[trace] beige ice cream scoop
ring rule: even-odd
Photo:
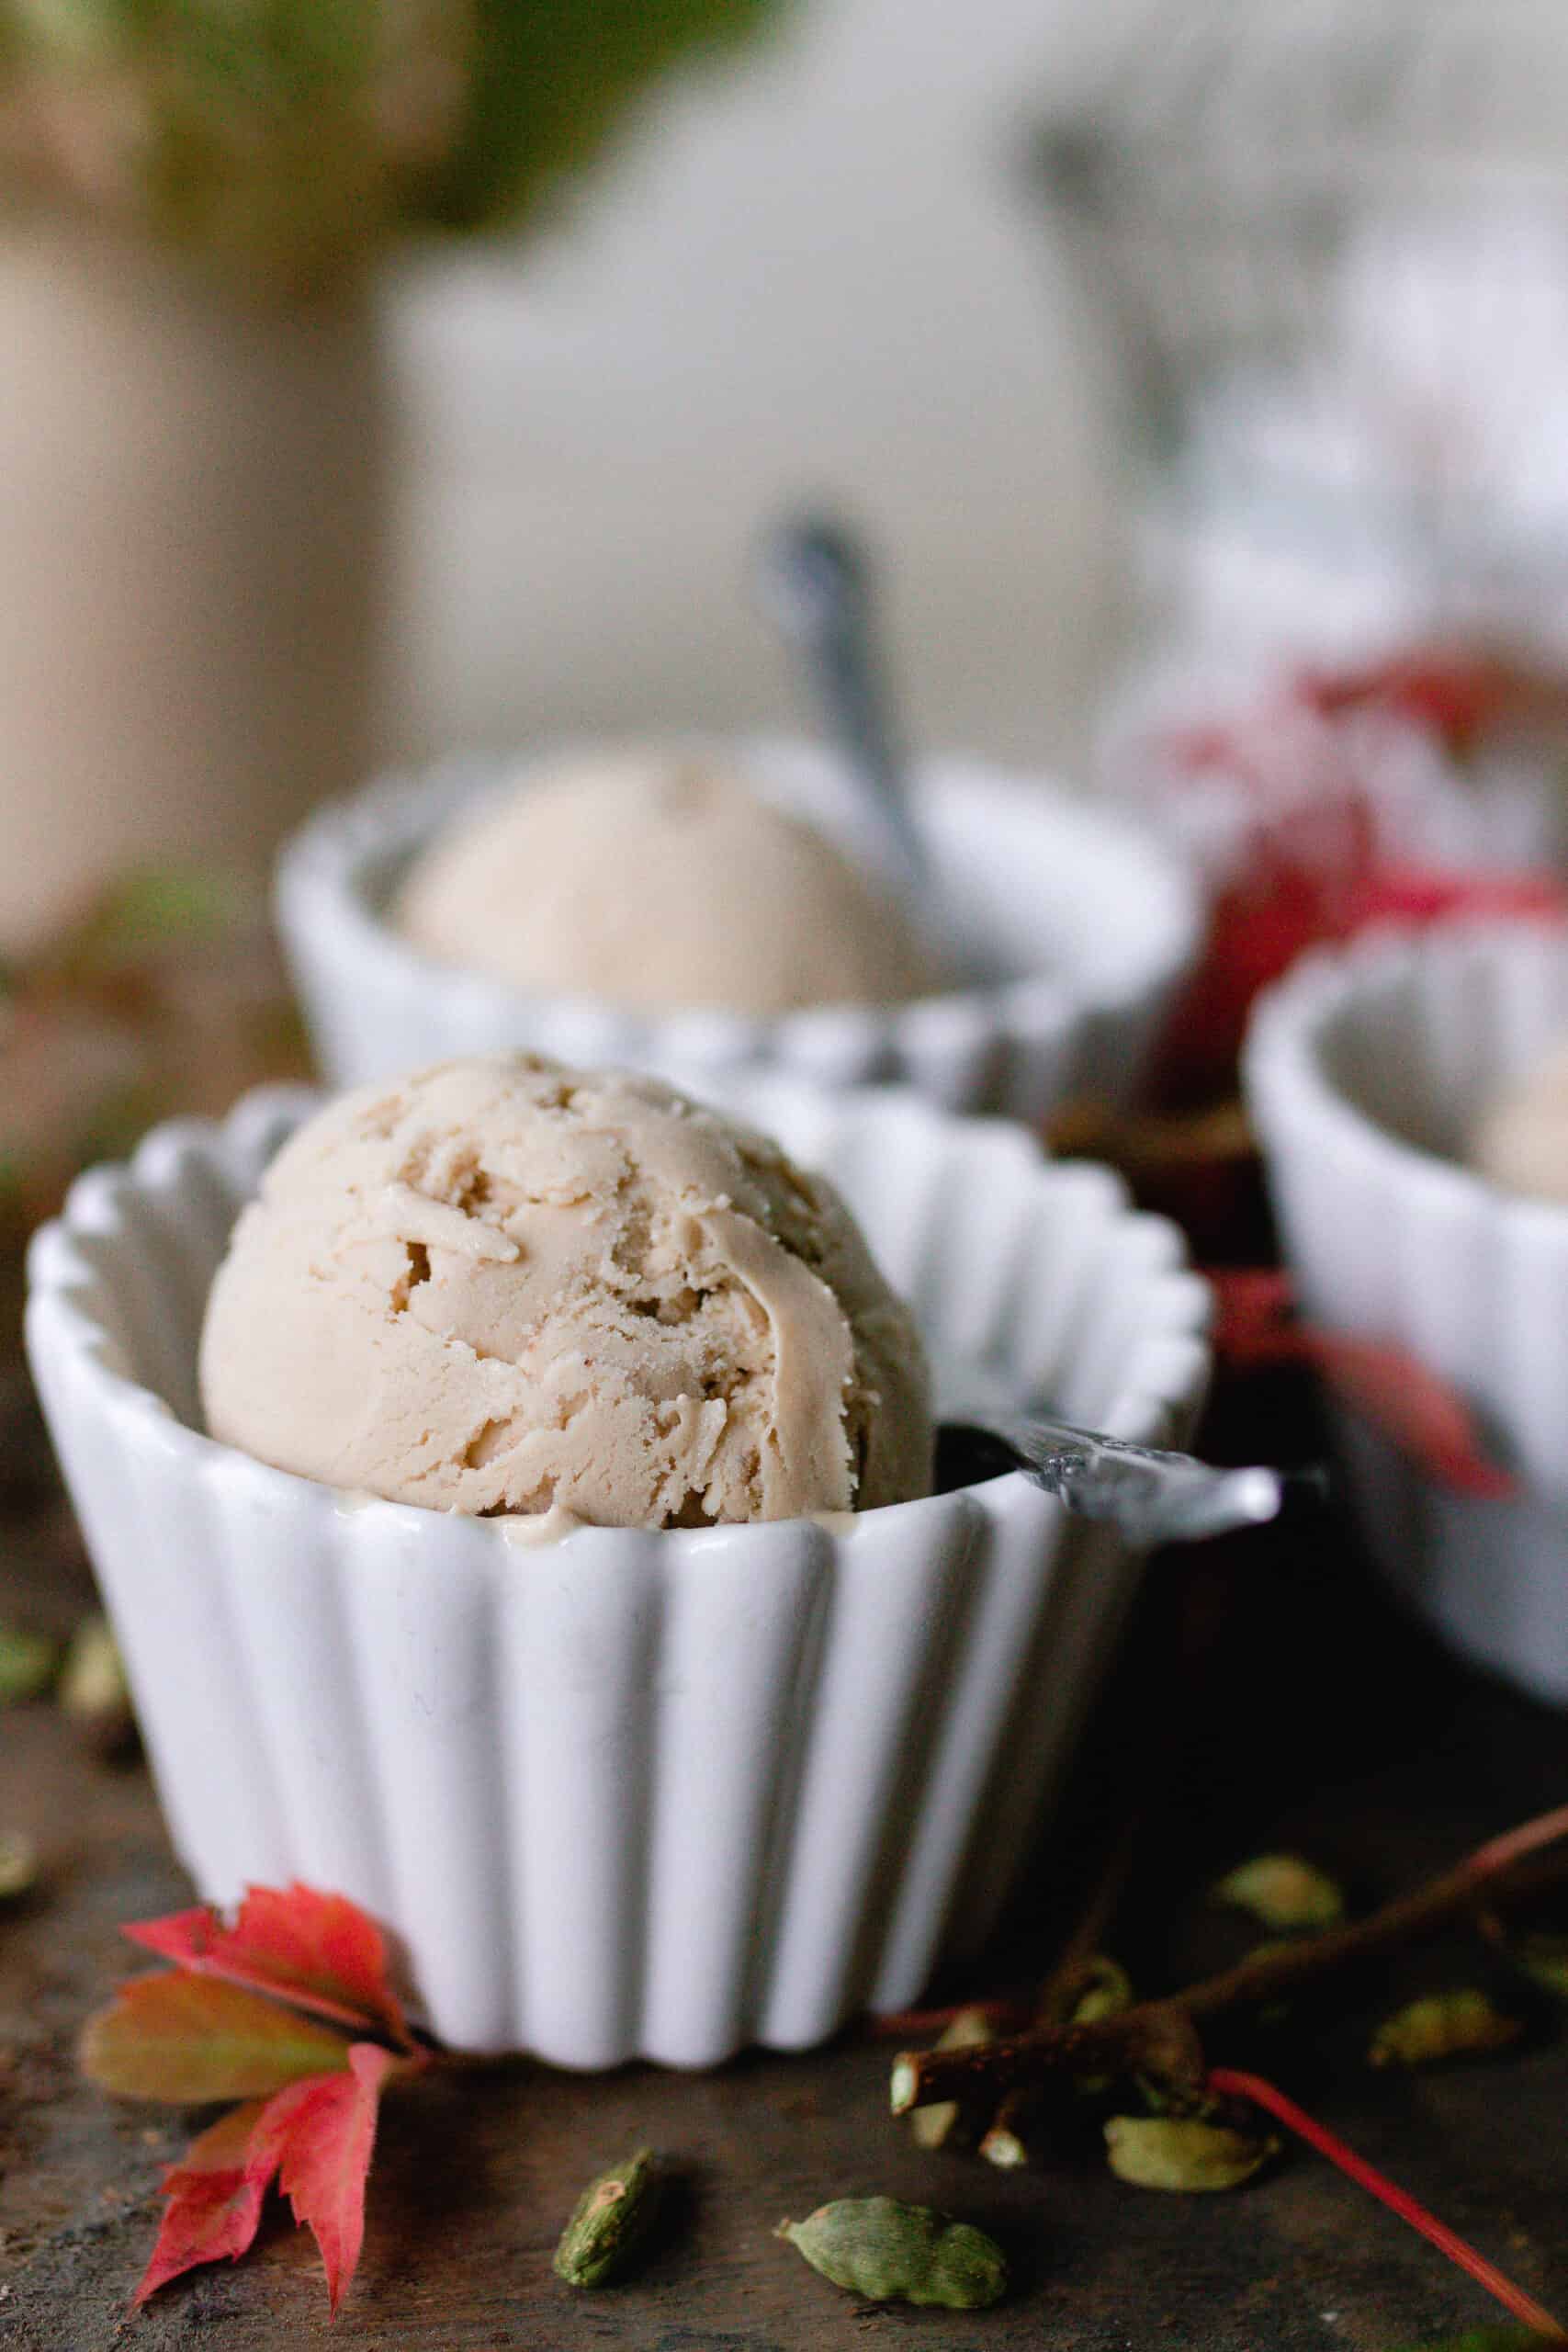
[[[774,1144],[647,1077],[574,1071],[531,1056],[459,1059],[339,1098],[306,1123],[280,1152],[236,1227],[209,1298],[199,1362],[203,1404],[210,1434],[273,1464],[325,1482],[437,1510],[534,1515],[556,1507],[600,1525],[693,1526],[883,1505],[929,1492],[932,1434],[924,1356],[911,1316],[883,1280],[849,1212],[829,1184],[796,1169]]]
[[[1568,1204],[1568,1039],[1563,1040],[1521,1080],[1509,1087],[1487,1108],[1477,1126],[1472,1156],[1475,1169],[1503,1189],[1529,1197]]]
[[[529,782],[439,838],[412,869],[394,910],[404,935],[434,956],[533,991],[592,996],[629,1010],[660,1012],[716,1007],[761,1017],[816,1004],[897,1002],[938,990],[946,979],[900,907],[816,831],[700,760],[677,754],[622,753],[577,762]]]

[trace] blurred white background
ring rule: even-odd
[[[399,554],[399,636],[388,749],[399,756],[569,729],[792,722],[798,714],[778,653],[746,604],[742,569],[758,522],[801,490],[845,499],[887,557],[897,649],[918,730],[930,741],[998,752],[1077,757],[1085,703],[1112,642],[1123,577],[1101,433],[1073,332],[1068,292],[1021,175],[1021,145],[1032,114],[1105,16],[1099,0],[808,0],[793,22],[745,61],[659,99],[559,226],[516,259],[502,252],[423,262],[406,274],[393,300],[412,463]]]

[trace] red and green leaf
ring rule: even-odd
[[[125,1927],[126,1937],[186,1971],[265,1991],[351,2027],[387,2033],[406,2048],[411,2040],[401,2008],[389,1983],[384,1939],[373,1919],[345,1897],[320,1893],[298,1883],[284,1890],[251,1886],[231,1928],[209,1905]]]
[[[231,1927],[204,1905],[126,1928],[129,1939],[175,1962],[173,1971],[131,1981],[85,2027],[80,2058],[88,2077],[118,2095],[191,2103],[234,2098],[248,2102],[205,2131],[163,2180],[167,2204],[152,2257],[135,2295],[137,2305],[193,2266],[240,2256],[253,2245],[274,2177],[321,2247],[333,2312],[354,2277],[362,2246],[366,2185],[375,2141],[380,2091],[390,2075],[425,2064],[389,1982],[384,1939],[374,1922],[347,1899],[296,1884],[285,1890],[250,1888]],[[398,2051],[360,2037],[367,2031],[396,2041]]]
[[[112,2004],[90,2019],[81,2039],[81,2064],[91,2080],[116,2095],[180,2103],[197,2103],[269,2094],[307,2076],[347,2067],[351,2044],[342,2034],[235,1984],[182,1973],[149,1975],[123,1984]]]

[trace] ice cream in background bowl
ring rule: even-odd
[[[300,1091],[251,1096],[225,1122],[180,1121],[153,1131],[128,1165],[90,1171],[32,1250],[28,1354],[119,1643],[175,1846],[207,1901],[294,1879],[351,1895],[399,1938],[430,2029],[461,2050],[527,2050],[565,2065],[713,2064],[747,2043],[807,2047],[862,2008],[907,2005],[942,1956],[973,1952],[988,1933],[1060,1786],[1138,1581],[1138,1558],[1111,1526],[1075,1518],[1019,1474],[931,1491],[922,1354],[981,1366],[995,1391],[1141,1444],[1182,1444],[1206,1384],[1209,1300],[1173,1227],[1134,1212],[1109,1170],[1049,1162],[1018,1127],[943,1114],[906,1090],[827,1091],[766,1071],[702,1081],[703,1109],[648,1080],[496,1058],[420,1071],[330,1103]]]
[[[395,899],[394,918],[409,941],[446,963],[484,972],[523,989],[591,997],[626,1010],[660,1012],[708,1009],[762,1016],[828,1004],[895,1004],[940,992],[945,976],[907,911],[829,837],[796,815],[772,805],[730,767],[699,752],[622,751],[565,762],[439,834],[412,865]]]
[[[1499,1086],[1483,1109],[1472,1139],[1472,1161],[1478,1173],[1506,1192],[1568,1207],[1568,1034],[1558,1035],[1548,1050],[1519,1075]]]
[[[1464,917],[1422,930],[1372,933],[1352,946],[1311,955],[1260,1001],[1246,1051],[1247,1091],[1303,1312],[1322,1328],[1401,1349],[1457,1390],[1472,1409],[1486,1453],[1516,1481],[1513,1496],[1482,1494],[1427,1474],[1351,1415],[1341,1415],[1344,1462],[1368,1549],[1415,1607],[1455,1646],[1556,1703],[1568,1705],[1568,923]]]
[[[903,1080],[948,1109],[1001,1111],[1033,1122],[1077,1093],[1124,1101],[1197,944],[1201,917],[1197,888],[1183,860],[1143,827],[1045,779],[951,758],[917,765],[908,804],[942,879],[945,949],[884,866],[861,793],[829,754],[788,742],[740,741],[568,748],[522,759],[465,760],[380,782],[314,819],[286,849],[277,872],[277,917],[322,1067],[336,1084],[354,1085],[430,1059],[522,1046],[563,1059],[694,1074],[771,1068],[831,1085]],[[948,966],[958,948],[967,978],[955,984]]]
[[[401,1502],[474,1513],[543,1514],[613,1527],[696,1527],[901,1502],[930,1491],[932,1432],[923,1347],[912,1317],[875,1268],[854,1220],[830,1185],[802,1171],[770,1140],[649,1077],[574,1071],[533,1057],[460,1059],[339,1099],[299,1128],[265,1173],[258,1199],[243,1211],[208,1299],[200,1354],[201,1396],[209,1433],[276,1466]]]

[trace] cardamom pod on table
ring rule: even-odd
[[[1005,2256],[987,2233],[928,2209],[881,2197],[834,2200],[818,2209],[802,2222],[782,2222],[776,2233],[793,2243],[810,2266],[833,2283],[871,2301],[901,2301],[960,2310],[986,2308],[1000,2300],[1008,2285]]]
[[[1502,2048],[1517,2038],[1522,2030],[1519,2021],[1500,2012],[1486,1993],[1471,1987],[1418,1997],[1393,2014],[1377,2029],[1368,2054],[1373,2066],[1416,2065],[1453,2056]]]
[[[1314,1865],[1292,1854],[1265,1854],[1239,1865],[1215,1884],[1211,1893],[1215,1903],[1246,1910],[1265,1926],[1278,1931],[1319,1930],[1336,1924],[1344,1917],[1344,1900],[1338,1885]]]
[[[1156,2116],[1110,2118],[1104,2128],[1111,2169],[1122,2180],[1147,2188],[1193,2193],[1221,2190],[1239,2186],[1258,2170],[1279,2143],[1196,2118]]]
[[[558,2242],[553,2263],[558,2275],[574,2287],[594,2288],[609,2284],[628,2268],[641,2248],[656,2208],[660,2184],[654,2151],[645,2146],[594,2177],[583,2192]]]

